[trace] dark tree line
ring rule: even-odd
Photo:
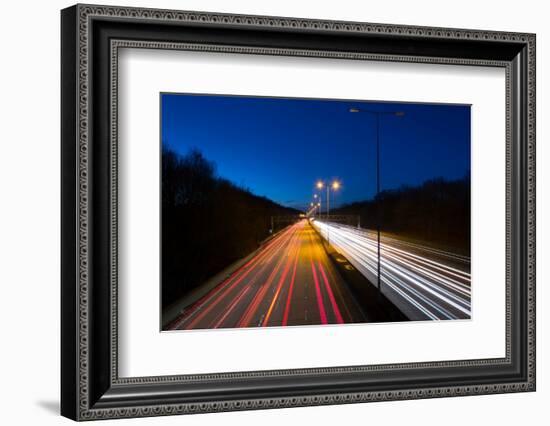
[[[192,150],[185,157],[170,150],[163,149],[162,156],[162,303],[164,308],[234,262],[246,256],[258,248],[260,243],[268,237],[271,223],[270,218],[274,215],[298,215],[297,211],[283,207],[264,197],[259,197],[227,180],[217,176],[214,164],[206,159],[198,150]]]
[[[382,191],[376,199],[351,203],[334,210],[335,214],[359,215],[362,228],[376,229],[377,219],[377,201],[380,201],[380,225],[382,231],[401,235],[407,237],[433,243],[437,245],[452,248],[464,254],[470,254],[470,176],[460,179],[451,181],[440,178],[430,180],[417,187],[403,186],[398,189]]]

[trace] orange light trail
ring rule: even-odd
[[[187,310],[188,315],[184,315],[178,319],[173,328],[178,328],[184,321],[188,321],[193,315],[198,315],[184,328],[191,329],[209,312],[222,300],[226,294],[243,280],[260,262],[266,258],[275,254],[278,249],[288,241],[284,238],[292,231],[292,227],[286,230],[268,244],[264,250],[242,267],[235,272],[219,286],[218,286],[194,304],[191,308]],[[206,308],[201,310],[201,306],[206,306]],[[243,274],[239,276],[242,271]]]
[[[279,295],[285,281],[291,265],[292,263],[292,258],[293,257],[289,256],[283,273],[280,278],[277,287],[276,291],[271,303],[262,323],[262,326],[266,326],[270,317]],[[291,249],[296,253],[295,257],[297,260],[299,249],[299,243],[295,240],[293,244],[295,246]]]
[[[289,288],[284,314],[282,322],[282,326],[286,326],[287,325],[290,308],[292,294],[294,286],[296,274],[297,264],[298,262],[301,245],[300,244],[297,251],[293,269],[293,271]]]
[[[325,285],[329,299],[331,303],[336,319],[337,323],[341,324],[345,323],[340,312],[330,285],[328,280],[322,263],[318,260],[319,269]]]
[[[318,279],[317,274],[313,260],[311,260],[311,264],[314,281],[315,285],[315,289],[317,298],[318,306],[320,314],[321,322],[323,324],[327,324],[328,322],[326,313],[324,305],[320,288],[319,280]]]
[[[281,257],[273,270],[266,281],[254,297],[251,303],[248,307],[245,313],[242,317],[238,325],[240,327],[247,327],[258,308],[261,302],[274,279],[277,273],[281,267],[284,261],[284,257]],[[297,228],[293,227],[293,235],[289,239],[290,241],[289,246],[293,243],[296,237],[295,229]]]
[[[218,328],[233,310],[244,296],[250,289],[250,287],[244,287],[241,291],[238,296],[231,304],[224,314],[213,326],[213,328]]]

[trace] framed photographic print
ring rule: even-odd
[[[76,420],[131,417],[527,391],[535,391],[535,36],[530,34],[83,5],[62,10],[62,414]]]

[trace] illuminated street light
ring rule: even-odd
[[[318,181],[315,186],[319,189],[326,187],[327,194],[326,203],[327,207],[326,208],[326,215],[327,221],[328,221],[330,213],[330,190],[331,188],[334,192],[335,191],[341,188],[341,184],[340,182],[335,180],[331,183],[328,183],[328,180],[326,186],[323,181]],[[314,198],[317,198],[317,194],[315,194]],[[319,216],[320,214],[321,208],[320,210],[319,208]],[[318,199],[321,199],[320,195]],[[320,208],[320,204],[319,202],[319,206]]]
[[[330,214],[330,193],[329,189],[332,188],[333,191],[335,191],[339,189],[341,185],[340,182],[336,181],[333,181],[331,185],[327,185],[327,221],[328,221]]]
[[[317,204],[316,202],[318,209],[317,213],[319,216],[320,219],[321,211],[321,206],[322,198],[320,194],[314,193],[313,197],[314,197],[315,200],[318,200]]]

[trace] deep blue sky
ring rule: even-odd
[[[454,179],[464,177],[470,170],[470,106],[403,103],[243,97],[203,95],[161,94],[162,144],[184,155],[192,148],[198,148],[207,159],[215,163],[218,175],[284,205],[303,209],[311,201],[317,180],[338,179],[343,185],[337,194],[331,195],[331,205],[372,198],[376,190],[376,117],[366,113],[349,113],[349,107],[356,107],[377,111],[404,111],[406,116],[382,115],[380,119],[380,140],[381,190],[395,188],[404,184],[416,185],[435,177]]]

